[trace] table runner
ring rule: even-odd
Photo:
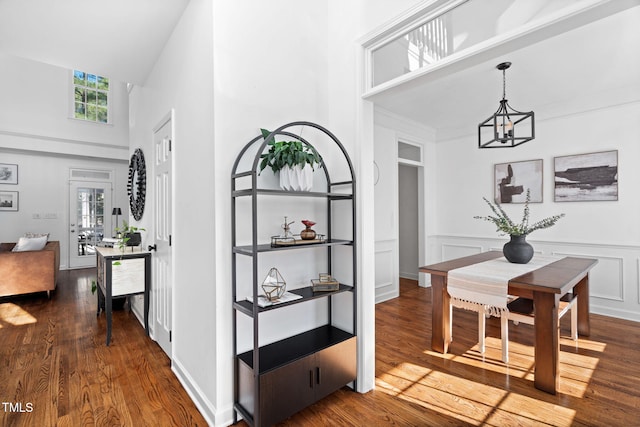
[[[454,306],[476,311],[484,308],[486,313],[498,317],[507,309],[508,297],[508,284],[509,280],[565,258],[561,256],[536,254],[528,264],[519,264],[511,263],[503,257],[448,271],[447,289]]]

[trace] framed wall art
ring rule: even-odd
[[[0,163],[0,184],[18,184],[18,164],[10,164]]]
[[[554,198],[555,202],[586,201],[618,201],[618,150],[609,151],[557,157],[554,160],[554,178],[555,183]]]
[[[535,160],[523,161],[495,164],[494,169],[494,198],[496,202],[501,204],[512,203],[525,203],[527,190],[530,190],[530,202],[539,203],[543,201],[543,159],[537,159]]]
[[[0,191],[0,211],[18,211],[18,191]]]

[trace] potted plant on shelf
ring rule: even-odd
[[[315,165],[319,164],[321,160],[319,155],[313,147],[297,140],[289,141],[276,141],[274,139],[268,142],[269,150],[261,155],[260,172],[268,166],[272,169],[274,173],[279,173],[280,187],[285,190],[300,191],[310,191],[313,184],[313,172]],[[262,135],[265,139],[269,136],[271,132],[265,129],[261,129]]]
[[[126,220],[123,220],[123,223],[121,227],[116,227],[114,230],[118,239],[117,246],[123,253],[126,247],[131,246],[133,251],[133,246],[137,246],[141,244],[141,231],[146,231],[145,229],[130,225]]]
[[[521,223],[516,223],[510,219],[508,215],[498,203],[493,203],[484,197],[483,199],[488,204],[495,216],[475,216],[476,219],[482,219],[491,222],[496,225],[498,231],[503,235],[508,234],[512,239],[503,246],[503,253],[505,257],[509,262],[521,264],[525,264],[529,262],[533,256],[533,247],[526,240],[527,235],[536,230],[548,228],[556,224],[556,222],[566,214],[554,215],[539,221],[533,224],[529,225],[529,215],[530,189],[527,190],[523,216]]]

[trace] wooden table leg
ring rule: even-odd
[[[445,277],[431,274],[432,301],[432,350],[442,353],[447,353],[449,345],[451,341],[450,318],[450,297],[446,289]]]
[[[556,394],[559,380],[559,331],[558,302],[555,294],[534,291],[535,341],[534,357],[535,367],[535,374],[534,383],[535,387],[541,390],[552,394]]]
[[[573,289],[574,294],[576,294],[578,298],[577,304],[578,308],[578,331],[579,335],[586,336],[590,335],[589,303],[589,286],[588,273]]]

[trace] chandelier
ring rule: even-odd
[[[505,71],[511,66],[511,62],[502,62],[495,67],[503,72],[503,95],[498,110],[490,117],[478,125],[478,148],[493,148],[514,147],[522,144],[535,138],[534,112],[521,112],[514,109],[509,105],[506,96],[506,78]]]

